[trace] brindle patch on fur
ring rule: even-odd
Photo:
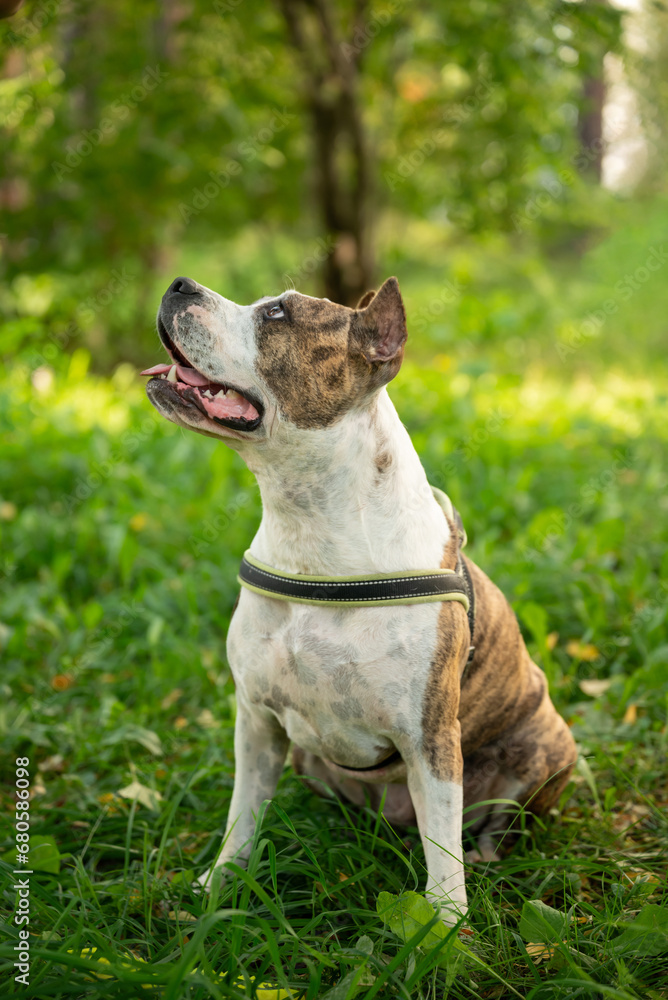
[[[438,617],[436,647],[424,696],[422,718],[423,737],[422,746],[432,772],[440,779],[462,783],[463,766],[458,717],[460,684],[460,666],[467,653],[470,641],[467,615],[463,605],[453,602],[443,602]],[[450,528],[450,537],[445,547],[440,568],[455,569],[457,557],[457,540],[453,524],[448,521]]]
[[[493,790],[493,780],[499,780],[499,791],[486,797],[504,796],[507,780],[519,782],[522,790],[517,796],[519,804],[527,804],[533,813],[543,813],[553,805],[567,781],[577,756],[571,733],[549,698],[545,677],[530,658],[511,607],[498,589],[476,565],[467,560],[476,595],[475,655],[460,684],[459,675],[469,641],[468,621],[462,606],[444,602],[439,614],[437,643],[423,702],[423,748],[434,774],[445,780],[462,780],[461,762],[463,757],[465,804],[471,804],[481,797],[475,790],[484,782]],[[453,569],[458,555],[454,530],[440,566]],[[504,822],[503,817],[495,817],[486,825],[489,830]]]
[[[265,318],[263,305],[258,307],[256,322],[256,340],[258,351],[257,370],[276,398],[281,414],[300,428],[327,427],[352,408],[360,406],[374,392],[393,378],[400,368],[403,350],[389,360],[374,361],[367,356],[378,333],[378,317],[374,310],[355,310],[324,300],[313,299],[298,293],[290,293],[284,300],[284,319]],[[403,309],[397,287],[397,301],[383,295],[378,311],[395,308],[403,318]]]

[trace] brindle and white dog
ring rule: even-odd
[[[475,655],[467,668],[470,634],[465,606],[456,602],[343,608],[289,603],[243,589],[229,629],[226,647],[237,690],[235,741],[236,773],[224,844],[215,865],[199,881],[208,886],[213,869],[247,856],[260,803],[273,796],[292,740],[294,770],[355,804],[381,805],[390,823],[418,823],[428,867],[427,892],[442,903],[446,923],[466,911],[462,842],[462,808],[472,806],[478,849],[470,860],[494,858],[499,836],[508,824],[507,806],[483,803],[491,799],[509,799],[541,815],[556,803],[577,757],[573,737],[549,698],[545,676],[529,657],[511,608],[499,590],[474,563],[467,561],[476,596]],[[187,278],[178,278],[165,293],[158,315],[159,334],[172,362],[148,370],[147,396],[160,413],[178,425],[222,440],[238,452],[259,480],[263,519],[249,549],[255,558],[286,573],[346,576],[456,567],[458,532],[435,499],[418,456],[385,388],[400,369],[407,334],[404,307],[395,277],[353,309],[292,291],[242,307]]]

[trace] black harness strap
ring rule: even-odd
[[[406,601],[417,598],[432,597],[438,599],[439,595],[464,595],[470,601],[471,587],[462,573],[447,571],[422,575],[407,575],[383,579],[359,580],[301,580],[262,568],[252,563],[244,555],[239,572],[241,583],[276,597],[306,601],[310,603],[360,604],[364,603],[377,604]]]

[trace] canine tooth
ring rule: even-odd
[[[178,381],[176,370],[177,365],[172,365],[167,375],[167,380],[174,383]]]
[[[213,398],[210,390],[207,387],[202,393],[202,395],[208,398]]]

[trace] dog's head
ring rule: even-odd
[[[368,406],[380,389],[396,375],[401,365],[406,334],[405,313],[396,277],[388,279],[377,293],[368,292],[354,309],[291,291],[242,307],[188,278],[177,278],[164,295],[157,318],[158,332],[172,363],[157,365],[141,374],[153,376],[147,384],[147,396],[162,415],[180,425],[217,438],[260,441],[267,438],[279,422],[302,429],[327,427],[353,409]]]

